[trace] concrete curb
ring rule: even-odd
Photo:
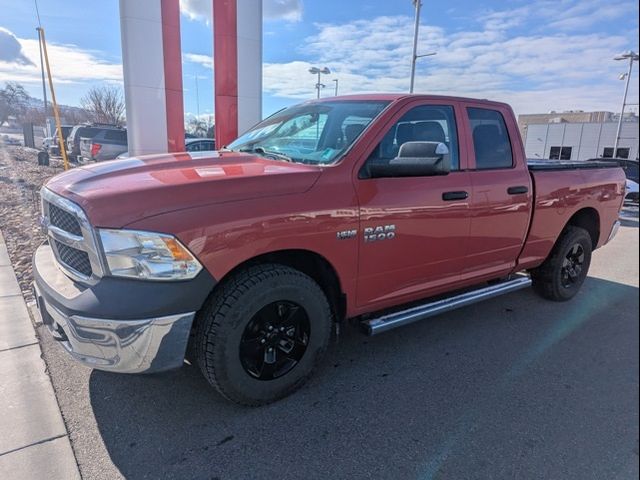
[[[43,478],[52,479],[81,479],[69,438],[46,367],[29,313],[12,268],[2,233],[0,232],[0,431],[0,478],[23,479]]]

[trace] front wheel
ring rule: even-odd
[[[253,406],[269,403],[292,393],[303,385],[321,359],[330,339],[332,321],[330,308],[325,295],[317,283],[300,271],[278,264],[256,265],[237,273],[223,284],[211,297],[199,315],[196,328],[196,350],[198,363],[205,377],[224,397],[236,403]]]
[[[556,301],[567,301],[575,296],[584,282],[590,265],[592,253],[592,244],[590,235],[585,229],[573,226],[567,226],[549,256],[541,266],[531,271],[534,289],[545,298]]]

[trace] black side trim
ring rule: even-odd
[[[618,168],[619,166],[616,162],[595,160],[577,161],[544,160],[532,159],[527,159],[527,165],[529,170],[536,171],[559,170],[591,169],[610,168]]]

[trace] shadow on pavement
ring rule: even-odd
[[[306,387],[291,397],[270,406],[254,409],[238,407],[221,399],[193,366],[162,375],[129,376],[93,371],[90,378],[90,399],[98,428],[112,460],[126,478],[194,478],[199,479],[294,478],[613,478],[638,464],[638,288],[590,277],[575,301],[560,304],[542,301],[529,290],[473,306],[369,339],[350,329],[330,348],[325,364]]]

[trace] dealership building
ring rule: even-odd
[[[572,111],[565,112],[552,112],[545,114],[535,114],[519,115],[518,120],[519,126],[525,145],[526,154],[528,158],[575,160],[586,160],[592,158],[610,158],[614,156],[614,148],[619,116],[611,112],[600,111],[596,112]],[[617,151],[615,157],[621,158],[638,159],[639,129],[638,117],[633,111],[624,115]]]

